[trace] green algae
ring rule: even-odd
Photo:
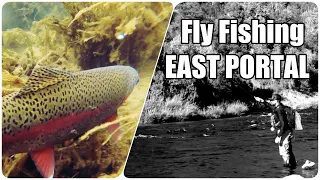
[[[168,3],[109,3],[104,2],[94,3],[62,3],[65,9],[54,9],[54,11],[63,11],[69,12],[62,17],[51,14],[35,21],[34,17],[27,20],[28,24],[32,23],[24,28],[17,28],[7,29],[2,33],[3,41],[2,49],[3,69],[2,96],[18,91],[28,78],[35,66],[48,66],[73,72],[98,67],[119,64],[130,65],[136,68],[140,75],[140,82],[124,104],[119,108],[117,120],[121,121],[123,135],[119,142],[106,142],[110,135],[105,133],[106,124],[94,128],[78,139],[70,140],[66,144],[55,147],[56,168],[55,177],[116,177],[123,171],[125,162],[135,131],[157,59],[172,10],[172,5]],[[14,159],[10,158],[3,158],[3,172],[6,177],[39,177],[38,173],[25,153],[16,155]],[[54,3],[46,4],[43,9],[36,4],[29,5],[25,8],[34,8],[40,11],[51,5],[56,8],[60,6]],[[124,35],[124,38],[119,38],[119,35]],[[19,5],[19,9],[24,8]],[[26,15],[27,18],[32,16]]]
[[[72,46],[80,55],[80,60],[81,66],[85,69],[97,67],[102,65],[123,64],[129,64],[134,66],[138,62],[151,60],[157,58],[158,52],[154,53],[154,49],[160,49],[162,41],[157,41],[163,38],[163,33],[166,29],[167,19],[168,21],[171,13],[169,5],[160,3],[156,6],[152,3],[108,3],[100,2],[82,9],[76,13],[72,12],[73,16],[72,20],[66,27],[72,31],[71,37]],[[64,3],[69,8],[69,12],[79,8],[74,8],[75,4],[73,3]],[[126,38],[122,39],[116,38],[122,33]]]

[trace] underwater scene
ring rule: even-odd
[[[4,5],[2,9],[2,173],[7,177],[116,177],[122,173],[144,102],[146,97],[157,60],[172,12],[172,7],[171,3],[153,2],[134,3],[114,2],[70,2],[66,3],[10,2]]]

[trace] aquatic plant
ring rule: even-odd
[[[73,17],[72,21],[68,23],[67,28],[71,34],[69,34],[72,44],[70,44],[80,55],[80,64],[83,69],[87,69],[103,65],[118,64],[124,64],[128,63],[134,65],[139,62],[157,58],[158,54],[155,50],[160,49],[162,42],[157,40],[162,38],[163,33],[166,29],[163,23],[170,18],[171,10],[170,5],[159,3],[109,3],[99,2],[101,3],[87,4],[86,7],[78,11],[77,7],[78,3],[64,3]]]
[[[126,158],[149,86],[157,58],[172,10],[171,3],[118,3],[101,2],[97,3],[63,3],[69,14],[62,17],[54,16],[47,16],[37,21],[31,18],[32,26],[27,29],[8,29],[3,32],[3,95],[18,91],[31,73],[35,66],[48,66],[73,72],[85,69],[117,64],[124,64],[136,67],[140,76],[140,82],[129,97],[122,107],[118,108],[118,119],[121,123],[123,135],[120,141],[115,144],[109,141],[109,136],[105,133],[105,129],[109,124],[96,127],[77,139],[71,140],[60,146],[55,148],[56,153],[56,171],[55,176],[60,177],[116,177],[122,172]],[[3,171],[6,176],[36,177],[40,174],[34,169],[28,167],[24,162],[29,162],[26,153],[3,159]]]
[[[25,82],[24,80],[17,76],[10,74],[8,71],[4,70],[2,72],[3,79],[2,77],[2,87],[3,85],[2,92],[2,96],[4,96],[13,92],[15,92],[19,90],[23,85]]]

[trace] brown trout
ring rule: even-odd
[[[118,108],[130,94],[135,86],[139,81],[139,76],[136,70],[128,66],[110,66],[73,73],[45,67],[36,68],[30,76],[24,87],[18,92],[3,97],[2,116],[2,138],[3,156],[7,156],[24,152],[30,152],[32,158],[43,177],[53,177],[54,171],[54,160],[53,147],[57,144],[61,144],[65,141],[83,134],[90,129],[105,122],[110,122],[116,118]],[[114,135],[116,140],[119,136],[119,123],[109,126],[108,131],[118,131]]]

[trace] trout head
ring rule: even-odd
[[[128,84],[127,88],[126,97],[128,97],[131,93],[134,88],[139,82],[139,75],[137,71],[133,68],[128,66],[124,67],[127,69],[125,75],[126,73],[127,78],[127,82]]]

